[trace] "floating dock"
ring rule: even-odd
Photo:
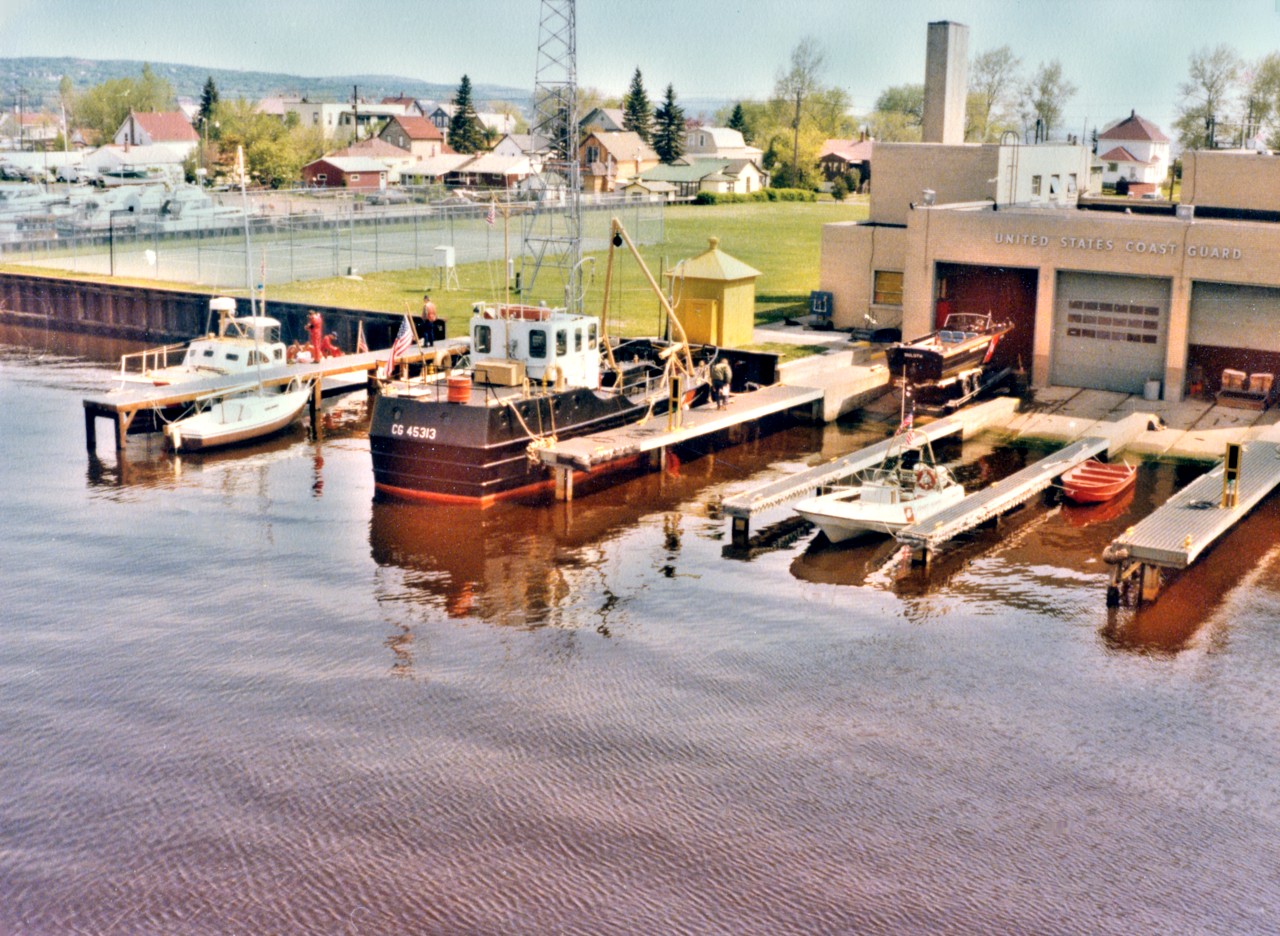
[[[1089,435],[988,487],[969,495],[958,503],[896,533],[897,539],[923,555],[926,563],[932,551],[953,538],[996,518],[1023,504],[1050,486],[1073,466],[1103,453],[1114,456],[1150,426],[1152,416],[1140,413],[1133,414],[1118,422],[1091,426]]]
[[[388,349],[348,354],[313,363],[298,363],[265,367],[251,374],[221,375],[164,386],[131,386],[84,399],[86,442],[89,453],[96,451],[96,422],[99,417],[114,420],[117,451],[123,451],[129,427],[140,412],[186,405],[201,399],[214,398],[244,389],[248,385],[283,386],[295,379],[315,382],[311,410],[312,427],[316,428],[323,379],[362,372],[370,374],[387,359]],[[434,347],[412,347],[397,359],[398,363],[443,365],[466,346],[442,344]]]
[[[1280,484],[1280,434],[1275,429],[1259,438],[1239,446],[1239,450],[1180,491],[1152,513],[1112,542],[1103,555],[1114,568],[1107,596],[1108,606],[1118,606],[1136,585],[1136,604],[1153,601],[1158,594],[1164,569],[1181,570],[1191,566],[1201,554]]]
[[[557,500],[572,500],[573,471],[587,471],[618,460],[650,453],[660,459],[668,448],[704,436],[758,420],[767,416],[800,408],[811,408],[822,400],[823,391],[819,389],[773,385],[732,396],[723,410],[710,406],[680,411],[679,425],[671,425],[668,416],[655,416],[646,421],[560,441],[536,450],[537,457],[555,471]]]
[[[742,494],[727,498],[721,503],[721,511],[732,519],[732,540],[735,546],[744,547],[749,544],[751,518],[756,513],[809,494],[818,488],[880,464],[893,438],[889,437],[870,446],[837,458],[830,462],[765,484]],[[1017,399],[1003,398],[973,407],[964,412],[917,427],[915,433],[924,435],[931,443],[955,434],[967,438],[987,428],[992,422],[1006,418],[1017,409]]]

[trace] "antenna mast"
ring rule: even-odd
[[[544,178],[559,176],[565,186],[564,205],[560,207],[549,186],[544,186],[540,196],[544,199],[528,222],[525,238],[527,251],[533,258],[533,270],[523,287],[532,288],[545,261],[560,270],[567,311],[577,311],[581,296],[581,191],[576,73],[576,19],[575,0],[542,0],[533,104],[534,116],[530,129],[531,147],[536,149],[540,142],[548,149],[541,170]]]

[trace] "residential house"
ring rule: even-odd
[[[255,105],[254,109],[256,113],[272,116],[283,120],[286,114],[285,98],[277,96],[271,96],[259,99]]]
[[[298,100],[287,99],[282,103],[286,114],[292,112],[298,114],[300,125],[304,127],[319,127],[326,139],[342,133],[360,138],[367,138],[375,125],[380,125],[393,117],[406,115],[406,106],[398,103],[388,104],[365,102],[359,102],[353,106],[352,102],[312,102],[305,99]]]
[[[447,181],[455,181],[459,184],[470,187],[493,188],[513,188],[536,173],[530,157],[526,155],[508,156],[491,153],[484,153],[476,156],[469,162],[459,167]]]
[[[381,138],[373,138],[358,142],[327,154],[325,158],[368,158],[379,162],[386,170],[388,183],[397,183],[401,181],[404,171],[415,165],[418,160],[411,152],[394,145]]]
[[[332,188],[344,188],[367,191],[385,188],[388,172],[384,164],[370,157],[347,157],[325,156],[304,166],[302,170],[303,183],[309,187]]]
[[[183,159],[199,145],[199,134],[181,111],[163,112],[131,112],[114,135],[113,144],[120,146],[140,146],[163,145],[182,152]]]
[[[476,115],[484,129],[502,135],[513,133],[515,128],[516,120],[514,115],[477,111]],[[439,104],[427,117],[441,132],[447,141],[449,125],[456,109],[453,104]]]
[[[833,181],[838,177],[843,176],[851,170],[856,170],[859,178],[859,190],[865,190],[871,176],[871,165],[874,140],[867,138],[864,133],[859,140],[829,139],[825,141],[820,151],[818,159],[820,168],[827,181]]]
[[[1098,136],[1098,161],[1103,165],[1102,183],[1126,187],[1131,196],[1154,192],[1167,176],[1170,163],[1170,141],[1157,126],[1131,111],[1129,117],[1111,125]]]
[[[759,164],[763,157],[763,152],[760,148],[747,145],[740,131],[724,127],[697,127],[686,132],[684,156],[688,158],[710,157],[726,159],[750,159]]]
[[[398,96],[382,98],[380,103],[384,105],[397,105],[404,108],[403,112],[404,116],[425,117],[428,112],[422,108],[421,104],[417,99],[406,96],[402,92]]]
[[[61,123],[59,118],[53,114],[36,111],[24,111],[20,114],[16,111],[0,114],[0,145],[7,149],[44,149],[51,145],[61,131]]]
[[[444,137],[440,130],[427,118],[420,116],[398,116],[392,118],[383,128],[379,135],[380,139],[409,152],[416,158],[423,158],[440,155],[444,147]]]
[[[550,143],[548,139],[540,135],[532,134],[505,134],[491,150],[493,154],[508,156],[528,155],[535,158],[535,162],[539,163],[546,159],[550,151]]]
[[[461,169],[476,158],[473,154],[441,153],[441,154],[419,160],[402,170],[401,175],[402,185],[437,185],[444,184],[456,178]]]
[[[621,187],[646,171],[659,165],[659,157],[652,147],[641,138],[638,133],[627,131],[610,132],[602,131],[591,131],[580,146],[583,192],[606,193]]]
[[[649,192],[659,191],[649,186],[655,183],[668,183],[674,188],[669,197],[691,198],[702,192],[748,194],[766,187],[768,177],[754,160],[740,159],[735,160],[706,158],[699,158],[685,162],[658,165],[642,173],[638,181],[644,184]]]
[[[624,111],[620,108],[603,108],[597,107],[592,109],[579,120],[580,131],[585,132],[596,130],[607,132],[624,132]]]

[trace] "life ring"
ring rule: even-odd
[[[922,490],[927,491],[934,489],[938,480],[937,475],[933,468],[926,466],[917,466],[915,471],[916,479],[916,487]]]

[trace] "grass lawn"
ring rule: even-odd
[[[652,275],[707,250],[708,238],[718,236],[720,249],[762,272],[756,283],[756,323],[806,313],[809,292],[818,287],[821,228],[826,222],[864,220],[868,212],[866,198],[811,203],[773,202],[711,206],[677,205],[666,209],[664,242],[640,248]],[[388,312],[420,311],[424,287],[436,279],[433,268],[372,273],[359,279],[337,278],[299,282],[269,288],[268,299]],[[618,335],[655,334],[659,326],[659,304],[626,247],[617,251],[609,317],[609,332]],[[430,290],[450,335],[465,334],[474,301],[501,299],[501,261],[458,266],[459,290]],[[586,311],[597,312],[601,309],[607,252],[598,252],[587,291]],[[549,270],[529,299],[561,305],[561,286]],[[189,284],[163,284],[143,280],[139,285],[190,288]],[[31,267],[8,267],[12,272],[38,272]]]

